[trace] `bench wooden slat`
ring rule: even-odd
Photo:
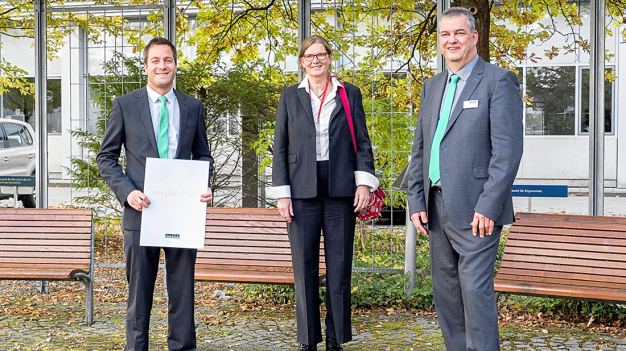
[[[203,270],[195,273],[195,280],[204,280],[220,282],[252,283],[265,284],[294,284],[294,278],[293,273],[278,273],[246,271],[224,270]]]
[[[231,246],[235,247],[239,246],[258,247],[286,248],[290,248],[289,242],[279,241],[269,241],[247,240],[227,240],[211,238],[205,238],[205,246]]]
[[[85,270],[72,268],[62,271],[59,269],[50,270],[42,269],[12,269],[5,269],[0,267],[0,279],[3,280],[70,280],[75,279],[76,273],[88,274],[89,270]]]
[[[90,262],[83,260],[78,260],[63,262],[59,262],[53,261],[52,263],[48,262],[41,262],[41,260],[32,260],[27,262],[0,262],[0,269],[3,269],[7,271],[12,270],[18,271],[29,270],[38,270],[38,269],[50,271],[53,270],[66,271],[70,271],[73,269],[77,269],[84,270],[88,272],[90,267]]]
[[[547,238],[561,237],[565,240],[573,240],[569,237],[577,238],[578,237],[594,237],[601,238],[620,239],[624,237],[623,232],[615,231],[595,231],[563,228],[547,227],[541,227],[537,226],[533,227],[523,227],[521,223],[516,223],[518,226],[511,227],[510,233],[523,235],[530,233],[544,236]]]
[[[231,269],[237,271],[246,271],[244,270],[259,271],[277,272],[286,273],[292,273],[293,271],[291,265],[285,266],[270,265],[266,266],[260,266],[249,263],[244,261],[243,263],[239,264],[230,264],[226,266],[220,262],[218,263],[204,262],[206,263],[197,263],[196,266],[201,266],[203,270],[227,270]]]
[[[285,256],[291,257],[291,252],[289,248],[285,248],[257,247],[244,245],[240,246],[220,246],[210,245],[205,247],[204,251],[215,253],[227,253],[262,254],[271,254]]]
[[[508,253],[517,254],[522,254],[529,253],[533,254],[537,256],[554,257],[573,257],[589,259],[607,260],[614,261],[624,261],[626,258],[626,254],[613,254],[597,252],[593,252],[573,251],[543,249],[533,248],[529,251],[529,248],[523,248],[512,246],[508,249]]]
[[[243,214],[235,213],[225,214],[211,213],[207,213],[207,217],[206,217],[208,221],[218,221],[222,220],[231,221],[238,221],[242,222],[249,221],[259,222],[266,221],[275,222],[278,226],[282,221],[286,227],[286,222],[279,214],[274,215],[260,214]]]
[[[27,245],[7,245],[0,241],[0,256],[3,256],[2,252],[15,252],[13,251],[21,252],[28,251],[42,253],[46,253],[57,252],[61,254],[68,252],[84,252],[91,253],[91,246],[84,246],[84,243],[80,243],[80,244],[69,246],[71,243],[65,246],[61,243],[54,246],[52,245],[43,245],[39,244]]]
[[[256,228],[234,227],[208,227],[205,233],[210,233],[211,235],[230,234],[239,234],[258,235],[277,234],[282,235],[286,230],[286,228],[281,228],[277,227],[273,228]]]
[[[271,221],[261,221],[251,220],[247,221],[239,220],[211,220],[206,221],[207,228],[210,232],[210,228],[214,227],[218,229],[226,227],[231,227],[254,228],[286,228],[286,223],[281,222]]]
[[[498,281],[517,281],[522,282],[526,281],[543,283],[547,284],[564,285],[585,286],[601,288],[622,289],[626,289],[626,284],[607,282],[601,282],[590,280],[565,279],[561,278],[539,277],[513,274],[498,273]],[[506,270],[512,272],[515,270]]]
[[[274,242],[284,241],[281,234],[278,230],[276,234],[270,234],[266,235],[262,234],[255,234],[251,235],[248,233],[223,233],[209,232],[205,233],[205,240],[222,239],[243,240],[241,241],[256,240],[260,240]]]
[[[41,213],[36,215],[37,222],[38,221],[51,221],[74,222],[81,222],[90,221],[92,215],[88,213],[84,214],[73,214],[69,213],[59,214]],[[0,220],[5,221],[22,221],[20,222],[31,220],[35,215],[31,214],[10,213],[0,213]]]
[[[522,255],[517,255],[508,253],[506,259],[507,262],[526,262],[543,263],[572,266],[593,267],[605,268],[626,269],[626,262],[620,262],[600,260],[589,260],[572,258],[552,257],[539,257],[530,254]],[[575,267],[570,268],[575,270]]]
[[[39,239],[62,240],[80,240],[82,241],[87,240],[91,241],[91,233],[77,233],[73,234],[59,233],[45,233],[45,235],[41,235],[44,233],[4,233],[0,232],[0,240],[15,239],[22,239],[35,240]]]
[[[90,248],[90,245],[85,245],[85,242],[81,240],[69,239],[60,240],[56,239],[42,238],[39,235],[40,240],[34,239],[24,240],[23,238],[7,239],[0,237],[0,250],[7,246],[14,246],[25,245],[29,247],[29,249],[35,249],[34,246],[44,246],[48,247],[61,246],[66,246],[70,245],[75,246],[80,246],[84,245]]]
[[[205,258],[201,259],[199,256],[196,262],[196,271],[198,271],[200,266],[207,265],[216,265],[220,266],[233,265],[247,266],[278,267],[287,267],[291,269],[292,265],[291,260],[266,261],[258,260],[235,259],[235,258],[230,259],[226,258],[225,259]]]
[[[563,242],[559,243],[543,241],[534,241],[514,239],[510,242],[511,247],[526,248],[536,248],[558,250],[561,252],[564,251],[596,252],[609,253],[613,253],[617,254],[626,252],[626,247],[596,244],[589,244],[567,243]],[[509,245],[508,240],[506,245]]]
[[[71,263],[76,264],[89,263],[90,257],[85,255],[82,257],[66,258],[68,257],[45,257],[33,255],[26,260],[19,260],[20,257],[16,256],[6,256],[0,257],[0,263],[7,264],[3,266],[10,266],[11,263],[15,266],[26,264],[45,263],[62,265]],[[23,258],[26,256],[20,256]]]
[[[4,208],[0,214],[1,215],[19,214],[22,215],[47,215],[51,214],[64,215],[62,216],[69,215],[82,214],[91,217],[91,209],[74,209],[70,208],[56,209],[52,208],[48,209],[20,208],[21,209],[9,208]]]
[[[229,208],[211,207],[207,207],[207,215],[210,214],[250,214],[255,215],[260,214],[278,216],[276,217],[281,218],[277,209],[273,208]]]
[[[286,260],[291,262],[291,256],[289,255],[268,254],[250,253],[228,253],[214,252],[208,251],[213,258],[236,259],[252,260],[267,261],[281,261]]]
[[[571,236],[557,235],[533,234],[521,232],[517,231],[515,236],[511,240],[512,242],[519,241],[555,242],[560,243],[568,243],[591,244],[595,245],[618,246],[626,248],[626,239],[601,237],[576,235]],[[619,234],[615,236],[620,237]],[[621,237],[623,237],[622,233]]]
[[[625,221],[625,217],[603,216],[573,215],[559,214],[531,213],[521,212],[516,214],[516,222],[519,222],[523,220],[539,220],[543,222],[556,222],[560,223],[564,222],[569,223],[611,223],[623,225]]]
[[[620,226],[624,224],[610,222],[612,223],[602,222],[594,222],[556,221],[545,221],[533,219],[520,219],[519,224],[520,225],[528,227],[554,227],[563,229],[580,230],[607,231],[621,231]]]
[[[217,259],[209,257],[198,257],[196,264],[196,268],[197,270],[199,265],[208,265],[206,264],[223,266],[230,265],[254,266],[275,267],[287,267],[291,268],[292,264],[291,260],[269,261],[265,260],[257,260],[235,259]],[[320,270],[325,269],[325,262],[323,258],[320,258]]]
[[[45,226],[33,228],[24,226],[18,227],[10,227],[0,226],[0,233],[7,233],[12,234],[17,233],[21,233],[25,235],[30,235],[34,234],[38,235],[43,234],[52,234],[56,233],[71,234],[82,234],[91,233],[91,227],[49,227]]]
[[[36,219],[30,219],[24,218],[24,220],[8,221],[2,221],[3,227],[12,227],[33,228],[29,230],[38,230],[39,227],[50,227],[54,228],[58,227],[65,228],[85,228],[91,231],[91,223],[79,222],[72,222],[59,220],[57,221],[44,221]]]
[[[521,284],[514,282],[503,281],[499,283],[498,291],[503,292],[521,294],[535,296],[545,296],[568,299],[575,299],[599,301],[620,303],[626,300],[626,291],[617,289],[613,289],[590,287],[567,285],[558,285],[550,284],[525,282]]]

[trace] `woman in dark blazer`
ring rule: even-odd
[[[370,192],[378,188],[378,181],[374,174],[374,164],[372,150],[368,134],[360,89],[353,85],[339,82],[331,73],[332,49],[326,40],[319,36],[311,36],[303,42],[299,55],[299,64],[307,73],[301,83],[284,89],[278,104],[274,142],[273,167],[272,171],[273,185],[271,191],[278,202],[279,213],[286,219],[292,254],[296,295],[297,341],[300,345],[299,350],[317,350],[317,344],[322,341],[319,302],[319,259],[320,237],[323,230],[325,257],[327,270],[326,317],[326,350],[343,350],[341,344],[351,340],[351,275],[356,213],[367,206],[370,201]],[[345,89],[351,110],[357,148],[355,152],[347,116],[337,89]]]

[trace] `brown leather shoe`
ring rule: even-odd
[[[342,346],[338,342],[336,338],[328,337],[327,335],[326,340],[326,351],[342,351],[344,350]]]
[[[296,350],[301,351],[317,351],[317,345],[312,345],[300,344],[299,348]]]

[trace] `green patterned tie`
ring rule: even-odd
[[[435,133],[432,144],[429,167],[429,177],[433,185],[440,180],[440,148],[441,142],[446,130],[448,123],[454,99],[456,91],[456,87],[457,83],[460,78],[458,75],[454,74],[450,78],[450,82],[446,94]]]
[[[159,155],[160,158],[168,158],[169,142],[168,132],[169,122],[169,113],[166,104],[167,99],[165,96],[161,96],[157,99],[161,103],[160,112],[160,116],[159,129],[157,143]]]

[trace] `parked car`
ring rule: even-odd
[[[0,118],[0,176],[26,176],[35,174],[36,154],[36,149],[34,141],[35,134],[32,127],[27,123],[6,118]],[[21,200],[24,207],[31,208],[36,207],[34,192],[34,187],[18,187],[18,199]],[[0,187],[0,199],[10,198],[14,196],[14,187]]]

